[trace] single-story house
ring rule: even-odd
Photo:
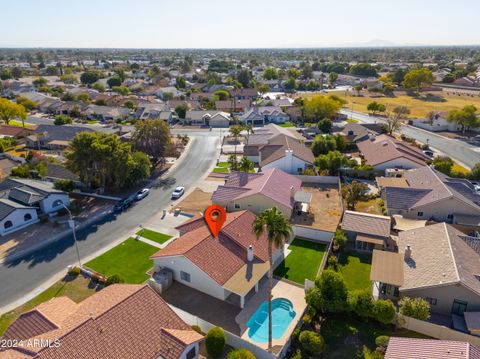
[[[0,138],[9,137],[9,138],[20,139],[27,137],[29,135],[33,134],[36,127],[37,126],[31,127],[24,127],[1,124],[0,127]]]
[[[78,303],[65,296],[56,297],[19,316],[5,332],[2,339],[20,343],[18,348],[9,348],[0,353],[1,357],[13,358],[60,359],[66,358],[75,359],[100,357],[106,359],[162,358],[167,359],[194,359],[199,357],[199,344],[204,338],[186,324],[154,290],[147,285],[115,284],[107,287]],[[45,342],[51,345],[26,345],[30,342]]]
[[[367,251],[371,251],[374,249],[381,249],[394,250],[396,243],[390,238],[391,222],[391,217],[347,210],[344,213],[341,225],[341,229],[345,231],[349,240],[353,243],[356,250]]]
[[[383,134],[383,135],[372,137],[367,140],[357,143],[358,148],[367,164],[369,164],[373,166],[375,170],[384,170],[392,168],[401,168],[405,169],[418,168],[426,165],[426,161],[430,159],[421,150],[402,141],[399,141],[390,136]]]
[[[398,253],[377,250],[373,250],[372,263],[370,277],[374,285],[374,296],[397,299],[405,296],[414,298],[418,297],[426,299],[430,304],[431,312],[447,315],[456,315],[462,317],[465,311],[480,311],[480,283],[478,276],[480,269],[479,238],[468,236],[446,223],[439,223],[433,225],[400,232],[398,238]]]
[[[276,168],[272,168],[265,171],[257,173],[233,172],[229,174],[224,185],[219,186],[216,191],[212,193],[212,202],[223,206],[229,211],[249,210],[255,213],[259,213],[274,206],[283,213],[286,218],[290,218],[295,207],[295,194],[301,191],[301,180]]]
[[[399,214],[406,218],[431,220],[439,222],[445,221],[450,223],[475,227],[480,226],[480,196],[468,180],[456,178],[451,178],[429,166],[425,166],[414,170],[404,172],[403,177],[397,179],[398,185],[394,183],[383,188],[382,195],[389,216]],[[400,183],[401,178],[405,181]]]
[[[232,91],[231,92],[232,97],[233,97],[238,100],[249,100],[253,101],[257,99],[259,96],[258,90],[254,88],[243,88],[241,89],[236,89]]]
[[[351,143],[356,143],[364,141],[369,139],[373,136],[377,136],[383,132],[380,126],[376,124],[347,123],[340,133],[344,136],[347,141]]]
[[[408,358],[417,359],[476,359],[480,358],[480,349],[476,346],[468,342],[430,339],[423,339],[400,337],[390,337],[384,359],[404,359]]]
[[[226,220],[217,238],[213,236],[202,216],[198,216],[176,228],[180,230],[181,236],[170,243],[163,249],[151,256],[154,263],[155,271],[166,269],[172,271],[174,280],[221,300],[225,300],[234,303],[243,308],[247,300],[258,291],[260,281],[267,276],[270,264],[268,254],[268,242],[266,233],[257,239],[256,235],[250,230],[255,219],[255,214],[247,210],[228,214]],[[284,254],[281,248],[275,250],[273,260],[277,260]]]
[[[83,112],[86,117],[91,120],[110,121],[114,121],[118,119],[125,119],[130,115],[131,111],[130,109],[124,107],[110,106],[100,106],[93,104],[89,104]]]
[[[182,120],[184,124],[193,125],[197,125],[215,127],[227,127],[231,124],[232,120],[230,114],[221,111],[211,110],[191,110],[186,112],[185,119]]]
[[[448,112],[441,112],[439,113],[435,113],[432,118],[420,119],[411,120],[411,124],[417,127],[436,132],[437,131],[446,131],[457,132],[462,130],[462,126],[458,123],[452,122],[447,121]]]
[[[216,101],[215,104],[215,108],[218,110],[230,113],[238,113],[243,114],[251,105],[251,100],[247,99],[246,100],[228,99],[229,100],[224,100]]]
[[[290,117],[285,113],[284,113],[280,107],[270,106],[263,107],[253,107],[248,110],[240,117],[240,121],[245,124],[260,125],[264,125],[270,123],[284,123],[289,121]]]
[[[35,208],[24,205],[20,203],[15,202],[9,199],[1,198],[0,201],[0,236],[2,236],[16,231],[32,224],[38,222],[37,210]]]
[[[26,147],[36,149],[63,150],[67,147],[70,141],[80,132],[93,132],[93,130],[89,128],[78,126],[74,126],[66,125],[62,126],[50,125],[38,125],[34,133],[26,138]]]

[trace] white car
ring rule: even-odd
[[[145,188],[141,190],[136,193],[135,198],[137,200],[141,200],[146,197],[149,193],[149,189]]]
[[[185,191],[185,187],[181,186],[177,187],[176,187],[174,191],[172,193],[171,198],[173,199],[177,199],[181,197],[184,193]]]

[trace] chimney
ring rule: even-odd
[[[412,250],[411,246],[407,244],[405,248],[404,259],[407,260],[411,258]]]
[[[247,252],[247,259],[249,262],[253,261],[254,257],[254,253],[253,246],[251,245],[249,245]]]
[[[290,198],[294,198],[296,191],[293,185],[292,187],[291,185],[290,190]]]

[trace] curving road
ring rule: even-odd
[[[178,184],[185,186],[187,190],[192,187],[205,176],[217,157],[218,153],[219,139],[218,133],[210,136],[206,135],[191,137],[192,142],[189,150],[182,162],[168,173],[159,186],[152,188],[149,195],[144,199],[117,216],[109,215],[100,223],[89,227],[77,232],[81,256],[85,258],[100,250],[109,244],[125,236],[125,233],[131,232],[140,224],[145,222],[155,213],[167,207],[171,202],[170,196],[173,187]],[[72,234],[46,247],[19,259],[8,261],[0,265],[0,308],[17,301],[60,272],[65,270],[66,266],[76,262],[76,255]]]
[[[432,148],[450,157],[458,162],[471,168],[476,164],[480,162],[480,148],[465,141],[454,139],[450,139],[432,132],[408,125],[402,125],[399,132],[406,135],[408,137],[413,138],[423,143],[428,143]],[[364,114],[347,110],[342,110],[341,112],[361,122],[368,123],[377,123],[386,121],[382,118],[377,116],[371,116]]]

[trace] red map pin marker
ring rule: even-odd
[[[205,210],[204,214],[204,218],[211,232],[216,239],[226,219],[226,210],[222,206],[218,205],[211,205]]]

